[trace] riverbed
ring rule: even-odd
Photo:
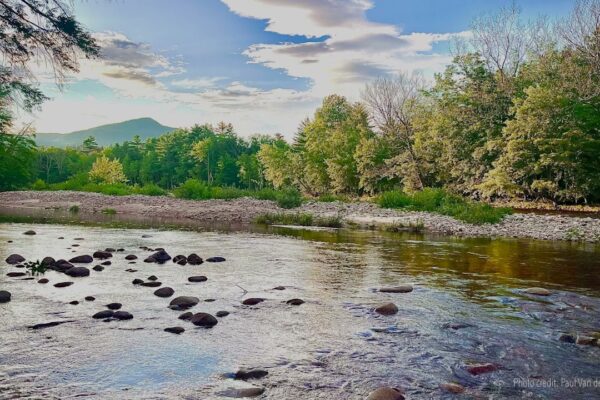
[[[0,398],[144,398],[223,399],[235,392],[231,388],[264,388],[261,399],[362,399],[379,386],[401,387],[408,399],[451,398],[571,398],[596,399],[600,394],[600,348],[595,344],[582,345],[558,340],[563,335],[592,337],[600,331],[600,250],[596,245],[522,239],[459,238],[428,234],[405,234],[356,230],[273,228],[166,230],[146,226],[134,228],[28,223],[1,223],[0,228],[0,289],[12,292],[11,302],[0,304]],[[90,276],[75,279],[53,270],[39,276],[7,277],[6,273],[25,270],[4,264],[5,257],[16,252],[31,261],[48,256],[67,259],[107,248],[119,248],[102,271],[92,270]],[[190,312],[230,312],[208,330],[177,318],[182,313],[168,308],[170,299],[154,296],[155,288],[131,284],[134,278],[145,280],[152,275],[175,292],[174,296],[196,296],[201,300]],[[215,256],[226,258],[224,262],[189,265],[143,263],[152,251],[140,248],[163,248],[171,255],[196,253],[204,259]],[[93,315],[115,301],[134,317],[125,321],[93,319]],[[231,378],[241,368],[268,371],[261,379],[242,381]],[[375,313],[373,308],[388,301],[397,305],[398,313],[386,316]],[[412,293],[382,293],[379,288],[412,284]],[[528,295],[525,289],[538,286],[551,292],[548,296]],[[478,374],[468,372],[473,365],[493,365],[492,370]],[[30,329],[32,325],[56,321],[66,323],[42,329]],[[253,306],[241,305],[247,298],[264,298],[263,302]],[[163,329],[180,325],[186,331],[177,336]],[[190,283],[188,276],[206,275],[206,282]],[[461,395],[448,392],[448,383],[462,387]],[[56,288],[54,283],[73,280],[70,287]],[[295,298],[305,301],[297,307],[285,302]],[[134,262],[124,259],[129,254],[139,257]],[[46,284],[37,283],[41,277],[50,281]]]

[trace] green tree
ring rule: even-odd
[[[123,183],[127,180],[121,164],[118,160],[111,160],[103,155],[95,161],[89,173],[89,177],[91,181],[99,183],[115,184],[116,183]]]

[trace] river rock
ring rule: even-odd
[[[61,282],[54,284],[54,287],[61,288],[67,287],[72,285],[74,282],[67,281],[65,282]]]
[[[228,316],[231,313],[227,311],[218,311],[215,315],[220,318]]]
[[[25,258],[18,254],[12,254],[8,256],[5,261],[9,264],[12,265],[18,264],[26,260],[25,259]]]
[[[103,251],[110,253],[112,253],[116,252],[116,249],[112,248],[107,248]]]
[[[250,387],[248,388],[230,388],[225,390],[218,393],[217,394],[221,396],[232,398],[236,398],[255,397],[262,395],[264,393],[265,389],[261,387]]]
[[[190,318],[190,322],[197,326],[208,327],[212,327],[218,324],[218,320],[213,316],[210,314],[201,312],[195,314]]]
[[[140,284],[141,286],[150,287],[159,287],[163,284],[161,282],[157,281],[151,281],[149,282],[144,282]]]
[[[130,254],[124,257],[126,258],[124,259],[129,260],[136,260],[138,257],[137,256],[133,254]]]
[[[92,318],[97,319],[102,319],[109,318],[113,317],[114,313],[114,311],[110,310],[104,310],[99,312],[98,312],[93,315]]]
[[[78,305],[79,303],[79,301],[75,300],[70,302],[69,303],[69,304],[74,305]]]
[[[413,291],[413,286],[411,285],[397,285],[399,286],[388,287],[384,287],[379,289],[379,292],[386,293],[408,293]]]
[[[588,336],[578,335],[576,339],[575,343],[579,345],[593,345],[596,343],[596,339],[592,337]]]
[[[211,262],[214,263],[219,262],[223,262],[227,260],[223,257],[216,256],[218,257],[210,257],[206,259],[207,262]]]
[[[148,277],[147,280],[152,281],[156,281],[159,279],[154,275],[152,275]]]
[[[174,294],[175,290],[169,287],[163,287],[159,289],[157,289],[154,293],[155,296],[166,298],[166,297],[170,297]]]
[[[387,316],[397,314],[398,310],[397,306],[393,303],[385,303],[375,308],[375,312],[382,315]]]
[[[102,259],[102,260],[107,259],[112,257],[112,253],[108,251],[97,251],[93,253],[93,258]]]
[[[191,312],[186,312],[179,315],[178,319],[183,320],[189,320],[193,315],[193,313]]]
[[[203,282],[207,281],[207,277],[205,276],[190,276],[192,277],[188,277],[188,281],[191,282]]]
[[[95,271],[100,272],[104,270],[105,269],[104,266],[98,265],[97,265],[92,268]]]
[[[95,301],[95,297],[91,296],[86,296],[84,299],[87,301]]]
[[[576,342],[576,338],[575,336],[571,334],[564,333],[559,336],[558,340],[562,342],[569,343],[574,343]]]
[[[534,295],[543,296],[549,296],[551,293],[548,289],[536,287],[532,287],[524,290],[525,293]]]
[[[74,263],[89,263],[93,262],[93,258],[91,256],[87,255],[79,255],[81,256],[77,256],[70,259],[69,262]]]
[[[38,283],[41,284],[46,284],[50,281],[46,278],[42,278],[38,280]]]
[[[400,390],[396,388],[386,387],[381,387],[370,393],[366,400],[404,400],[405,398]]]
[[[111,261],[105,261],[101,263],[101,265],[106,266],[108,266],[112,264]]]
[[[179,296],[173,299],[172,299],[168,306],[172,309],[180,310],[184,310],[192,307],[198,304],[200,300],[196,297],[190,296]]]
[[[21,277],[26,275],[26,273],[24,272],[8,272],[6,275],[6,276],[11,277]]]
[[[132,284],[136,285],[140,285],[140,284],[144,283],[142,279],[137,278],[133,280],[132,283]]]
[[[259,304],[265,300],[264,298],[249,298],[242,301],[243,306],[244,305],[250,305],[250,306]]]
[[[274,290],[279,290],[281,291],[287,289],[283,286],[277,286],[272,289]]]
[[[291,299],[287,301],[286,300],[286,304],[296,306],[298,306],[305,303],[302,299],[294,298],[295,299]]]
[[[171,259],[171,257],[164,249],[160,249],[153,254],[149,257],[155,260],[155,262],[162,264]]]
[[[11,293],[9,292],[4,290],[0,290],[0,303],[6,303],[11,301]]]
[[[187,263],[187,257],[183,255],[177,255],[171,260],[175,263],[177,263],[182,260],[186,260]]]
[[[84,267],[73,267],[64,272],[67,275],[73,277],[85,277],[90,275],[90,271],[88,268]]]
[[[113,313],[113,318],[120,320],[128,320],[133,319],[133,315],[130,313],[126,311],[117,311]]]
[[[165,332],[173,333],[178,335],[184,332],[186,330],[182,327],[177,326],[175,327],[169,327],[164,329]]]
[[[155,263],[156,261],[157,260],[152,257],[153,256],[149,256],[143,260],[145,261],[143,262],[150,263]]]
[[[69,269],[73,267],[73,264],[63,259],[58,259],[54,264],[52,269],[53,269],[60,272],[64,272]]]
[[[187,258],[187,262],[192,265],[199,265],[203,263],[203,259],[196,254],[197,253],[191,253]]]
[[[452,383],[450,382],[448,383],[444,383],[440,385],[440,388],[444,391],[449,392],[447,393],[458,394],[462,393],[466,390],[465,389],[462,385],[456,383]]]
[[[49,266],[53,266],[56,262],[57,261],[53,258],[48,256],[49,257],[44,257],[41,262],[41,265],[44,266],[48,267]]]
[[[243,380],[260,379],[268,375],[268,371],[259,369],[243,370],[244,369],[237,371],[234,376],[234,379],[239,380]]]
[[[497,370],[498,368],[497,366],[491,363],[484,363],[482,364],[476,364],[470,365],[467,367],[467,371],[471,374],[476,376],[481,374],[493,372]]]
[[[122,306],[122,304],[120,303],[116,303],[110,303],[106,305],[107,308],[111,310],[119,310]]]
[[[23,233],[25,235],[36,235],[36,232],[32,230],[29,230]]]

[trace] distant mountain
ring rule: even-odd
[[[41,146],[50,146],[61,147],[82,145],[83,140],[90,136],[94,136],[97,142],[101,146],[105,146],[133,139],[134,135],[139,135],[142,140],[159,136],[174,130],[175,128],[165,126],[150,118],[140,118],[112,124],[103,125],[88,129],[64,134],[54,133],[36,133],[36,143]]]

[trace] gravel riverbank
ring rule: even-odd
[[[350,203],[329,203],[309,202],[296,209],[284,210],[278,207],[275,202],[245,198],[230,200],[219,200],[197,201],[178,199],[166,196],[110,196],[94,193],[63,191],[50,192],[44,191],[0,192],[0,204],[5,208],[36,211],[47,209],[66,209],[77,204],[81,213],[98,213],[105,209],[114,209],[118,214],[179,219],[187,219],[204,223],[218,222],[223,223],[250,223],[259,215],[272,212],[309,212],[316,216],[328,216],[339,215],[345,223],[357,224],[363,226],[407,225],[422,224],[426,231],[465,237],[505,237],[581,241],[595,243],[600,242],[600,219],[557,215],[523,214],[510,215],[498,224],[471,225],[447,216],[424,212],[407,212],[380,208],[374,204],[362,202]]]

